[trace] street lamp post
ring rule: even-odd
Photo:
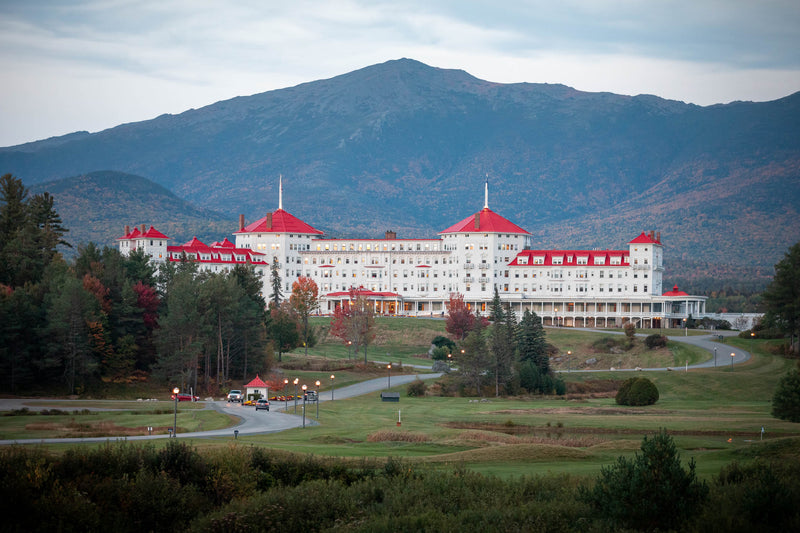
[[[299,381],[298,377],[293,380],[295,392],[294,390],[294,414],[296,414],[297,404],[297,386]]]
[[[316,418],[319,419],[319,392],[320,384],[321,384],[319,380],[318,379],[315,383],[316,387],[316,396],[315,400],[316,406]]]
[[[714,350],[714,363],[715,369],[717,366],[717,348],[715,345]]]
[[[335,375],[333,374],[332,373],[330,377],[331,381],[331,401],[335,400],[334,399],[334,383]]]
[[[285,408],[285,412],[288,411],[288,398],[286,394],[286,390],[285,390],[288,386],[289,381],[288,378],[283,380],[285,385],[284,390]]]
[[[448,372],[452,371],[451,370],[452,354],[450,353],[447,354],[448,368]]]
[[[177,413],[178,395],[181,390],[177,387],[173,388],[174,402],[174,419],[173,432],[172,436],[175,437],[177,436]]]
[[[348,346],[348,360],[352,359],[351,358],[351,351],[352,341],[347,340],[349,341],[347,342]]]
[[[307,387],[304,383],[301,387],[304,395],[303,401],[302,412],[302,427],[305,428],[305,415],[306,397],[306,393]]]
[[[685,318],[683,319],[685,334],[685,336],[688,336],[688,331],[687,318]]]
[[[734,364],[735,352],[731,352],[730,357],[731,355],[731,370],[733,373],[734,369],[733,364]]]
[[[568,372],[571,372],[571,357],[572,353],[569,349],[567,353],[568,357]]]
[[[391,364],[388,364],[387,367],[388,374],[387,379],[387,390],[390,389],[391,385],[391,368],[392,368]]]
[[[555,323],[555,327],[558,327],[558,318],[557,316],[558,310],[556,307],[554,310],[554,316],[553,318]]]

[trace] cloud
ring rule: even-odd
[[[267,2],[252,0],[35,0],[0,3],[0,67],[11,81],[0,88],[1,145],[82,129],[95,130],[240,96],[330,77],[390,59],[410,57],[438,67],[462,69],[488,81],[564,83],[582,90],[618,92],[624,94],[648,93],[705,105],[739,99],[768,100],[800,90],[800,8],[795,1],[681,0],[658,2],[640,0],[488,1],[462,0],[366,0]]]

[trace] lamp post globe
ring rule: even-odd
[[[301,388],[304,394],[302,410],[302,427],[305,428],[305,411],[306,397],[307,385],[303,384]]]
[[[173,432],[172,436],[175,437],[177,436],[177,411],[178,395],[181,390],[177,387],[173,388],[174,402],[174,419]]]
[[[294,386],[294,412],[296,415],[297,403],[297,387],[299,382],[299,378],[295,378],[293,382]]]
[[[316,418],[319,419],[319,390],[321,383],[318,379],[315,383],[316,387],[316,396],[315,400],[316,406]]]

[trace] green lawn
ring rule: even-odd
[[[661,395],[656,405],[645,407],[620,407],[609,395],[556,397],[488,398],[482,403],[470,398],[428,396],[420,399],[405,396],[406,386],[393,388],[402,394],[400,403],[381,403],[377,394],[320,404],[320,424],[274,434],[239,437],[237,445],[253,445],[301,453],[348,458],[382,458],[391,456],[429,463],[435,468],[448,468],[455,465],[501,476],[561,472],[581,475],[594,474],[620,456],[637,452],[643,435],[663,427],[672,432],[685,462],[694,456],[700,475],[710,477],[731,460],[748,461],[763,456],[800,461],[800,425],[771,418],[770,400],[777,381],[794,363],[770,353],[771,341],[730,338],[726,342],[754,352],[754,358],[731,371],[729,367],[683,372],[679,363],[688,359],[690,363],[709,358],[706,352],[672,343],[663,355],[677,368],[670,372],[636,372],[654,381]],[[383,343],[374,346],[374,353],[387,352],[387,346],[411,340],[390,360],[414,361],[413,354],[425,349],[444,321],[401,319],[381,319]],[[563,351],[572,350],[575,357],[588,358],[590,345],[605,334],[564,329],[547,329],[547,340]],[[150,425],[166,427],[172,424],[171,412],[148,415],[119,412],[75,416],[75,420],[111,420],[116,426],[135,427]],[[178,424],[184,432],[224,426],[226,421],[205,410],[182,404]],[[33,419],[62,418],[37,416],[0,418],[2,438],[32,438],[35,432],[28,427]],[[593,373],[560,373],[567,382],[626,379],[634,373],[605,371]],[[347,362],[347,348],[331,339],[308,352]],[[330,386],[330,372],[302,370],[285,372],[311,382],[319,378],[326,392]],[[336,370],[336,387],[374,376],[351,369]],[[192,443],[203,448],[231,445],[231,438],[196,439]],[[300,361],[304,356],[296,351],[286,359]],[[766,426],[765,441],[760,442],[760,427]],[[155,402],[170,410],[170,402]],[[383,371],[377,368],[373,373],[383,377]]]

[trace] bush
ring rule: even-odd
[[[627,379],[622,385],[618,391],[615,400],[618,405],[638,406],[651,405],[657,402],[659,398],[659,393],[657,388],[653,382],[646,378],[640,377]]]
[[[408,385],[407,390],[407,396],[412,397],[424,397],[427,391],[427,386],[425,382],[418,378],[412,382]]]
[[[800,371],[794,369],[784,376],[779,382],[774,393],[772,400],[772,415],[777,418],[795,423],[800,422]]]
[[[451,354],[456,348],[455,342],[448,338],[440,335],[434,338],[430,343],[439,348],[447,348]]]
[[[612,529],[629,528],[639,530],[680,530],[700,509],[709,492],[707,485],[697,480],[694,460],[690,460],[688,472],[684,470],[672,439],[665,430],[661,430],[651,438],[644,437],[641,447],[641,453],[637,453],[633,459],[619,457],[614,465],[602,468],[600,476],[592,489],[580,488],[580,499],[594,508],[599,518],[609,524]]]
[[[646,348],[653,349],[667,346],[667,337],[659,334],[653,334],[646,337],[645,342]]]

